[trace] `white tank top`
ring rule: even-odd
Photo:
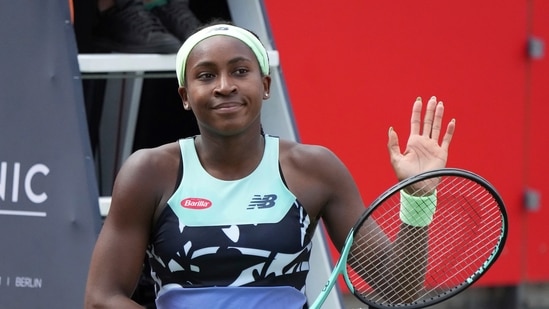
[[[279,165],[279,138],[266,135],[264,156],[254,171],[242,179],[230,181],[221,180],[211,176],[202,166],[197,155],[193,137],[180,140],[183,170],[181,181],[156,222],[147,251],[151,268],[151,274],[156,284],[158,308],[196,308],[189,305],[200,303],[209,308],[306,308],[305,286],[309,265],[313,231],[310,227],[310,220],[305,210],[284,182]],[[205,299],[215,300],[215,306]]]
[[[281,178],[278,161],[279,153],[278,138],[266,135],[264,155],[256,169],[250,175],[238,180],[221,180],[213,177],[202,167],[194,146],[194,139],[183,139],[179,141],[183,158],[183,178],[178,188],[168,203],[179,219],[181,224],[188,226],[211,226],[274,223],[278,222],[287,214],[289,209],[294,205],[296,198],[288,189]]]

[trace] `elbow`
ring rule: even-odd
[[[84,304],[84,309],[95,309],[106,308],[100,302],[91,300],[87,298],[86,297]]]
[[[108,308],[107,304],[106,303],[106,297],[101,296],[96,293],[91,293],[87,292],[85,296],[84,303],[84,309],[99,309]]]
[[[115,309],[124,308],[143,308],[140,306],[136,306],[137,304],[128,296],[122,293],[112,293],[97,291],[87,291],[84,300],[84,309],[96,309],[117,308]]]

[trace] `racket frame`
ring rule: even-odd
[[[450,298],[460,293],[477,281],[494,263],[502,252],[506,241],[508,230],[508,220],[504,202],[500,195],[491,183],[479,175],[467,170],[455,168],[442,168],[421,173],[401,181],[391,187],[372,202],[366,209],[349,232],[339,258],[334,267],[334,268],[322,290],[309,309],[319,309],[326,299],[337,281],[340,274],[343,275],[344,280],[349,291],[357,298],[372,308],[383,309],[388,309],[397,307],[413,309],[418,308],[422,308],[434,305]],[[375,210],[379,206],[386,200],[403,189],[412,184],[428,179],[447,176],[452,176],[466,178],[480,185],[488,191],[499,206],[502,223],[501,232],[497,243],[487,260],[483,263],[479,269],[472,274],[465,281],[434,299],[417,303],[391,306],[385,306],[372,302],[357,294],[349,278],[347,271],[347,258],[352,247],[355,233],[370,216]]]

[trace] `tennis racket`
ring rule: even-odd
[[[422,173],[400,182],[378,197],[366,210],[349,233],[339,259],[324,288],[310,308],[320,309],[341,273],[348,288],[358,299],[372,308],[421,308],[436,304],[456,295],[477,281],[494,263],[503,249],[507,234],[507,217],[503,200],[492,185],[480,176],[466,170],[446,168]],[[401,211],[402,204],[408,202],[401,195],[401,191],[413,197],[422,196],[411,211]],[[403,222],[418,222],[417,218],[427,220],[411,226]],[[414,218],[406,218],[407,214]]]

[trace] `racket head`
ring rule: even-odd
[[[508,221],[503,200],[494,187],[482,177],[469,171],[459,169],[446,168],[423,173],[405,180],[392,187],[374,201],[367,209],[352,229],[352,244],[346,253],[345,282],[356,297],[373,308],[423,308],[443,301],[460,293],[479,279],[495,262],[503,249],[507,237]],[[432,222],[426,227],[414,227],[403,224],[400,215],[400,191],[433,181],[437,181],[436,192],[437,200]],[[423,248],[413,248],[408,252],[397,253],[407,265],[424,267],[424,277],[410,276],[405,267],[396,263],[382,267],[388,257],[387,237],[391,243],[397,239],[397,234],[399,239],[413,237]],[[373,250],[375,254],[363,254],[364,249]]]

